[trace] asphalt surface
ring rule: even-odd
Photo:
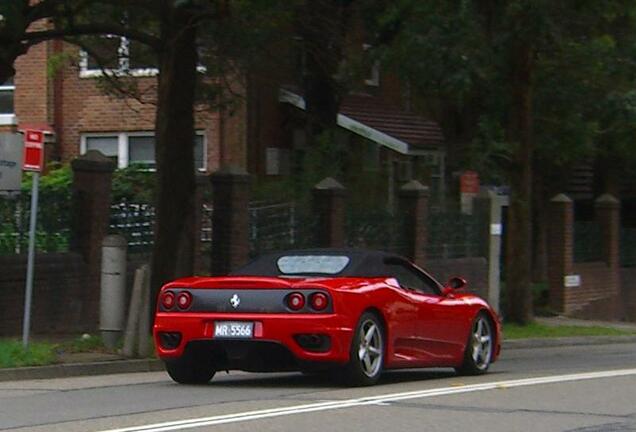
[[[0,383],[0,430],[41,431],[104,431],[124,428],[128,432],[154,432],[174,430],[227,431],[257,430],[261,432],[274,431],[467,431],[636,431],[636,343],[519,348],[506,351],[487,375],[476,377],[458,377],[449,369],[387,372],[378,386],[352,389],[336,386],[322,377],[297,374],[272,374],[220,373],[207,386],[187,386],[174,384],[163,372],[153,372],[39,380],[8,381]],[[596,375],[576,375],[589,372],[601,373]]]

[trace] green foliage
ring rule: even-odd
[[[112,201],[116,203],[124,201],[143,204],[154,204],[155,200],[156,186],[156,173],[143,168],[143,166],[132,165],[126,168],[116,170],[113,176],[112,195]]]
[[[54,52],[49,54],[47,65],[47,75],[52,78],[56,75],[61,71],[70,66],[77,64],[79,59],[77,54],[69,51],[64,51],[62,52]]]
[[[586,336],[623,336],[636,334],[636,332],[632,331],[600,326],[585,326],[563,325],[554,326],[537,323],[533,323],[521,326],[516,324],[506,323],[503,328],[504,339],[509,340],[516,339],[539,338],[567,337]]]
[[[415,104],[441,123],[448,137],[460,144],[458,167],[476,169],[489,182],[506,184],[512,145],[508,129],[511,115],[512,73],[514,53],[522,43],[534,52],[531,79],[534,102],[532,111],[538,164],[542,176],[597,155],[612,154],[627,169],[634,166],[636,157],[631,149],[635,129],[633,84],[636,79],[636,4],[630,0],[618,0],[603,2],[569,0],[564,2],[517,0],[498,5],[468,0],[419,2],[412,0],[395,1],[376,21],[377,27],[395,26],[401,28],[392,44],[384,48],[381,59],[409,83]]]
[[[55,195],[56,199],[62,200],[66,200],[70,199],[70,188],[72,181],[72,171],[69,164],[61,164],[57,162],[52,162],[48,164],[48,170],[46,175],[40,176],[39,183],[39,190],[42,195]],[[24,174],[21,187],[23,193],[30,194],[32,187],[32,182],[33,174],[29,172]]]
[[[63,252],[68,250],[70,233],[71,219],[72,170],[68,164],[50,163],[48,173],[39,179],[39,205],[36,238],[36,250],[44,252]],[[0,227],[0,254],[24,253],[28,247],[28,231],[30,212],[30,204],[33,174],[25,173],[21,187],[22,195],[10,199],[4,198],[0,199],[0,217],[4,222]],[[155,195],[155,173],[133,166],[128,168],[115,171],[113,178],[113,203],[125,202],[139,204],[153,204]]]
[[[58,351],[73,353],[92,352],[100,352],[107,351],[100,336],[85,334],[66,342],[61,343],[57,347]]]
[[[7,368],[29,366],[37,366],[50,364],[55,362],[56,358],[55,349],[55,345],[44,343],[30,343],[28,349],[24,349],[22,343],[14,340],[0,340],[0,368]]]

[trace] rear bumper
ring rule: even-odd
[[[195,346],[209,348],[212,354],[222,357],[228,361],[220,368],[251,370],[257,370],[253,360],[254,356],[284,358],[283,351],[288,353],[297,365],[320,362],[341,364],[348,361],[350,344],[353,333],[352,325],[346,322],[338,315],[297,314],[293,315],[279,314],[235,314],[195,313],[168,313],[160,312],[156,314],[153,332],[158,356],[167,361],[183,356],[186,348]],[[222,339],[214,337],[214,324],[216,320],[231,321],[254,321],[254,337],[250,339]],[[328,336],[330,343],[328,349],[318,352],[302,348],[295,337],[302,334],[318,334]],[[181,339],[176,349],[167,349],[162,346],[159,337],[160,332],[180,333]],[[280,360],[280,368],[263,363],[263,370],[285,370],[290,369],[288,362]]]

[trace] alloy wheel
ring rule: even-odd
[[[379,327],[373,320],[367,319],[369,320],[364,321],[361,327],[358,354],[358,358],[361,364],[362,372],[369,377],[374,377],[379,371],[382,365],[383,349],[383,345],[381,329]]]

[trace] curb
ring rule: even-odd
[[[126,373],[155,372],[164,370],[163,361],[156,359],[135,359],[133,360],[116,360],[96,362],[76,363],[69,363],[45,366],[0,369],[0,382],[60,378],[104,375]],[[636,343],[636,336],[583,336],[579,337],[503,340],[502,352],[524,349],[577,346]]]
[[[569,346],[601,345],[612,344],[636,343],[636,336],[627,335],[625,336],[586,336],[568,337],[546,338],[533,338],[525,339],[503,340],[502,353],[506,350],[558,347]]]
[[[160,360],[154,359],[136,359],[134,360],[117,360],[96,362],[78,363],[69,363],[45,366],[13,368],[0,369],[0,382],[7,381],[13,381],[60,378],[126,373],[149,372],[160,371],[164,370],[163,364]]]

